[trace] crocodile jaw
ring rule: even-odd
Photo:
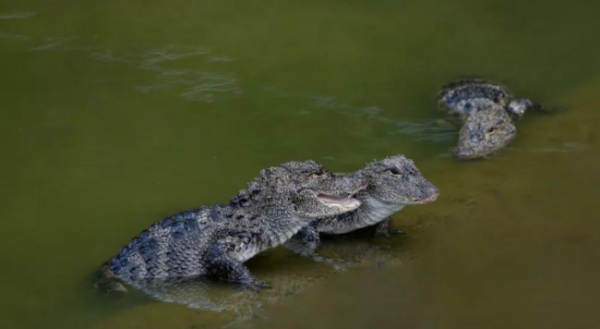
[[[319,193],[317,197],[319,201],[329,206],[335,206],[350,211],[358,208],[362,204],[359,200],[349,197],[341,197],[335,196]]]

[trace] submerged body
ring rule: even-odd
[[[443,87],[439,97],[439,104],[451,114],[456,115],[463,121],[464,125],[459,134],[459,142],[455,153],[457,157],[466,159],[484,157],[489,155],[504,147],[516,137],[516,129],[514,122],[521,118],[528,109],[541,109],[540,105],[530,100],[515,98],[504,88],[497,84],[483,80],[461,80],[447,85]]]
[[[478,109],[485,108],[494,105],[504,108],[515,120],[521,118],[528,109],[541,109],[540,105],[530,100],[522,98],[515,98],[507,89],[500,85],[495,83],[479,79],[467,79],[454,82],[444,86],[440,92],[439,101],[450,113],[460,116],[464,120],[472,113]]]
[[[263,251],[282,244],[304,226],[316,218],[324,215],[339,214],[356,209],[361,202],[349,197],[364,187],[363,179],[355,175],[338,175],[327,172],[322,166],[313,161],[301,162],[291,162],[262,171],[260,176],[248,185],[248,189],[240,192],[228,205],[216,205],[183,212],[166,218],[138,235],[103,267],[105,276],[137,287],[147,280],[190,277],[208,275],[226,281],[261,286],[242,263]]]
[[[258,294],[247,291],[232,290],[199,278],[175,280],[151,280],[141,285],[140,290],[155,299],[166,302],[183,304],[195,309],[218,311],[231,310],[235,315],[237,323],[251,319],[263,314],[266,305],[272,305],[314,286],[321,284],[326,280],[337,273],[337,269],[307,265],[307,266],[298,267],[291,271],[270,271],[264,274],[271,285],[269,289],[262,291]],[[324,241],[321,247],[344,261],[343,268],[366,268],[387,266],[401,263],[401,256],[396,253],[390,251],[390,247],[399,241],[391,241],[387,244],[374,244],[366,242],[336,240],[338,241]],[[295,261],[287,259],[288,264]]]
[[[285,244],[288,249],[305,256],[311,255],[317,247],[320,241],[319,234],[345,234],[369,226],[377,225],[377,235],[389,235],[389,217],[407,205],[423,204],[435,201],[439,193],[438,189],[424,177],[411,160],[399,155],[370,163],[357,172],[368,181],[367,187],[355,196],[361,202],[361,206],[355,210],[341,215],[324,217],[313,221]]]

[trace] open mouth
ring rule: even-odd
[[[348,209],[354,209],[358,208],[361,204],[357,199],[352,198],[352,196],[346,197],[335,196],[322,193],[318,193],[317,198],[323,203],[327,205],[333,206],[337,206]]]

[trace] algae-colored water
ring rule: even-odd
[[[0,328],[218,328],[225,325],[274,328],[600,328],[600,214],[597,208],[600,194],[600,56],[598,3],[593,1],[356,1],[87,1],[60,1],[4,0],[0,5],[0,222]],[[176,292],[154,291],[154,296],[172,301],[162,302],[134,293],[120,300],[97,296],[90,290],[89,274],[137,233],[167,215],[203,204],[226,201],[264,168],[290,160],[316,159],[334,171],[354,171],[370,160],[401,153],[415,160],[420,170],[443,191],[435,204],[406,208],[393,217],[393,227],[405,230],[407,236],[377,241],[367,232],[325,240],[323,255],[346,261],[342,264],[315,263],[278,249],[252,259],[248,265],[259,278],[273,282],[273,288],[255,295],[222,287],[185,287]],[[518,139],[489,161],[457,162],[447,155],[456,141],[456,130],[431,124],[444,115],[436,109],[435,94],[441,85],[464,75],[485,77],[507,84],[516,94],[567,110],[556,114],[528,113],[518,125]]]

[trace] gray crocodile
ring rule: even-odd
[[[516,98],[506,89],[498,84],[483,80],[472,79],[453,82],[443,87],[439,97],[439,104],[449,113],[458,116],[464,124],[459,134],[459,142],[454,154],[459,158],[468,159],[485,157],[499,150],[515,139],[516,135],[516,129],[515,122],[521,118],[528,109],[545,110],[541,105],[528,99]]]
[[[298,162],[293,161],[265,170],[226,205],[215,205],[182,212],[168,217],[153,225],[133,239],[114,257],[101,268],[103,278],[97,286],[111,290],[126,290],[121,282],[138,287],[148,280],[205,276],[239,284],[252,289],[266,288],[266,283],[257,281],[243,263],[262,251],[278,246],[290,238],[304,226],[319,217],[337,215],[356,209],[361,203],[351,196],[365,187],[364,178],[355,174],[333,174],[314,161]]]
[[[424,177],[411,160],[401,155],[397,155],[380,161],[375,161],[360,169],[357,173],[366,179],[368,183],[367,187],[356,194],[356,198],[361,202],[361,206],[356,210],[339,215],[320,218],[312,222],[284,244],[285,248],[304,256],[312,256],[320,241],[320,234],[327,234],[331,235],[344,234],[369,226],[376,225],[376,235],[389,236],[390,216],[399,211],[406,205],[426,204],[436,200],[439,193],[438,189]]]
[[[339,267],[322,266],[316,263],[305,263],[299,266],[297,259],[290,257],[276,257],[260,257],[252,266],[256,275],[270,282],[270,288],[256,292],[246,289],[232,289],[228,284],[219,284],[203,278],[159,279],[145,281],[138,289],[118,300],[111,298],[109,305],[116,313],[108,313],[102,316],[102,325],[94,327],[103,328],[115,327],[124,320],[121,316],[123,310],[129,308],[126,314],[147,312],[149,304],[155,301],[180,304],[194,309],[198,316],[187,317],[178,323],[178,327],[186,328],[205,327],[247,327],[252,324],[246,321],[267,317],[272,307],[282,302],[324,283],[339,274]],[[402,240],[393,239],[374,244],[357,237],[337,239],[324,240],[318,250],[343,262],[344,269],[365,268],[378,268],[401,265],[410,257],[411,251],[394,247],[404,245]],[[137,317],[136,327],[152,327],[153,317]],[[273,260],[277,258],[280,267],[259,266]],[[207,312],[219,312],[219,316],[208,316]]]

